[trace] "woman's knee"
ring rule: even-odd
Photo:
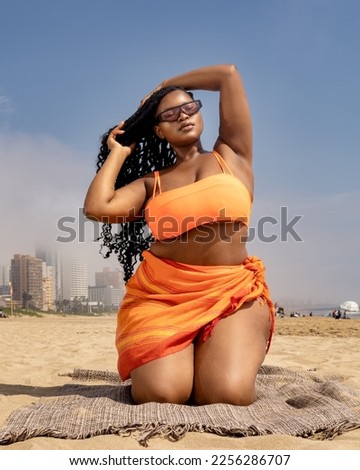
[[[133,401],[138,404],[149,402],[170,403],[185,404],[190,398],[192,392],[194,368],[193,367],[193,346],[192,344],[185,349],[178,352],[146,363],[134,369],[131,373],[132,386],[131,390]]]
[[[140,383],[132,384],[131,391],[132,399],[136,404],[140,404],[150,402],[164,403],[185,404],[189,401],[191,395],[192,389],[191,385],[186,386],[186,384],[156,383]]]
[[[236,380],[238,381],[226,383],[222,382],[203,384],[199,392],[195,387],[194,398],[197,405],[202,405],[220,403],[228,404],[238,406],[247,406],[253,403],[256,399],[255,385],[249,381]]]

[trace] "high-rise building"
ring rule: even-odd
[[[35,256],[38,258],[43,260],[46,264],[46,266],[51,267],[51,273],[52,283],[51,290],[52,296],[51,303],[53,303],[60,298],[61,282],[61,271],[59,259],[59,255],[55,249],[47,248],[42,245],[38,245],[35,250]],[[49,276],[44,274],[44,278],[45,277]]]
[[[53,266],[47,266],[45,262],[43,262],[43,305],[42,310],[46,311],[54,308],[55,297],[53,291],[54,287]]]
[[[41,309],[43,308],[43,271],[42,260],[29,255],[15,254],[11,261],[11,273],[10,275],[13,292],[13,300],[19,304],[32,305],[36,308]]]
[[[0,295],[9,295],[10,289],[10,284],[9,286],[10,278],[10,267],[8,266],[0,266]]]
[[[8,285],[10,280],[10,267],[8,266],[0,266],[0,284],[1,286]]]
[[[61,260],[61,300],[72,300],[81,298],[86,299],[88,298],[88,271],[86,262],[83,259],[74,257],[63,257]]]

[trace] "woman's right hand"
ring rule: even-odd
[[[127,157],[134,151],[136,144],[134,143],[129,146],[125,146],[119,143],[116,139],[117,136],[125,133],[126,132],[122,129],[125,121],[121,121],[116,127],[112,129],[108,137],[107,141],[107,145],[110,151],[111,151],[117,148],[122,149],[124,152],[125,157]]]

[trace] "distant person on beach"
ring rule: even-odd
[[[89,218],[103,223],[101,241],[105,256],[116,253],[123,267],[126,293],[119,310],[116,338],[119,374],[123,380],[131,378],[131,392],[134,403],[159,402],[206,404],[222,402],[238,405],[249,405],[256,399],[255,378],[269,348],[274,326],[274,309],[264,275],[265,269],[260,259],[249,256],[245,245],[253,201],[252,128],[248,103],[240,75],[234,65],[216,65],[200,68],[165,80],[142,100],[138,109],[131,117],[112,128],[103,136],[97,164],[98,170],[85,197],[84,212]],[[201,140],[204,126],[201,112],[202,102],[194,97],[191,90],[219,92],[219,131],[210,150],[204,149]],[[112,224],[119,224],[117,234],[112,231]]]
[[[2,307],[0,307],[0,318],[8,318],[9,316],[8,314],[4,313]]]
[[[275,313],[276,315],[282,317],[280,318],[284,318],[285,314],[284,308],[280,306],[276,306],[278,307],[275,307]]]

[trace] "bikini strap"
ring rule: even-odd
[[[213,149],[212,153],[216,158],[223,172],[224,174],[225,172],[225,168],[228,172],[228,173],[232,175],[232,172],[226,162],[220,154],[214,150]]]
[[[153,194],[153,198],[156,196],[157,188],[158,190],[161,195],[161,183],[160,178],[159,171],[154,171],[154,181]]]

